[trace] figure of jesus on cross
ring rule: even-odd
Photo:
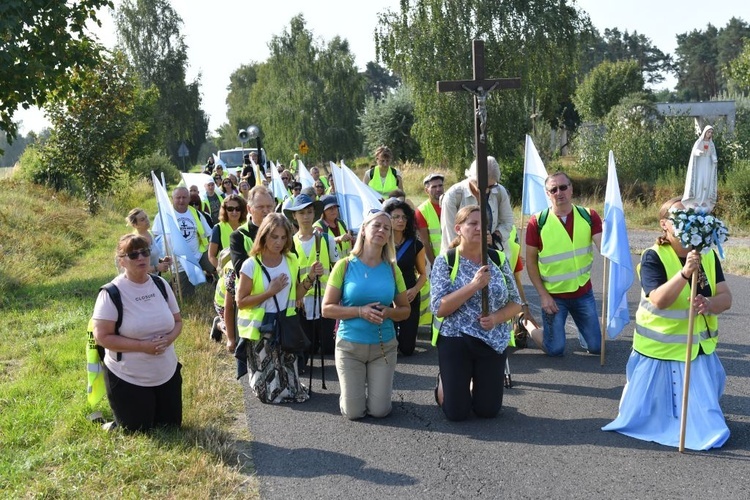
[[[484,56],[484,40],[473,40],[473,80],[445,81],[437,81],[437,92],[448,92],[467,91],[474,95],[475,139],[475,148],[477,171],[477,182],[479,194],[482,233],[487,234],[488,228],[487,205],[487,199],[485,195],[488,187],[486,134],[487,130],[487,98],[490,92],[496,89],[515,89],[520,88],[520,78],[493,79],[485,79]],[[482,304],[483,314],[487,314],[488,306],[488,289],[486,286],[482,291]],[[482,238],[482,265],[487,265],[487,240]]]

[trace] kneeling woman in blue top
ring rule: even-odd
[[[397,357],[397,343],[393,321],[403,321],[409,316],[410,308],[402,275],[396,263],[391,220],[388,214],[380,210],[373,210],[366,216],[349,257],[337,262],[330,275],[322,306],[323,317],[340,320],[335,350],[335,360],[341,389],[340,408],[343,415],[352,420],[366,416],[385,417],[390,413],[393,381]]]
[[[498,252],[499,266],[490,258],[486,266],[481,265],[481,242],[485,235],[481,232],[480,209],[479,205],[469,205],[458,210],[455,221],[456,236],[451,246],[456,250],[454,262],[449,264],[444,254],[436,258],[431,274],[431,305],[434,316],[443,318],[436,340],[443,388],[442,408],[448,420],[459,421],[468,418],[472,409],[478,417],[491,418],[498,414],[502,404],[506,351],[511,335],[510,320],[521,311],[521,300],[515,284],[514,276],[502,252]],[[482,317],[481,290],[489,285],[489,314]]]
[[[696,313],[694,327],[685,447],[694,451],[721,447],[730,436],[719,402],[724,389],[726,373],[715,351],[718,340],[718,315],[731,307],[732,295],[726,283],[718,257],[713,251],[703,255],[682,246],[670,218],[670,208],[684,210],[679,196],[662,205],[659,216],[662,233],[655,245],[642,254],[640,269],[642,292],[636,319],[633,347],[626,369],[627,380],[620,403],[618,417],[602,430],[618,432],[639,439],[677,447],[679,442],[687,334],[689,327],[690,279],[694,271],[698,270],[698,291],[692,306]]]

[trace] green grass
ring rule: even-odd
[[[113,211],[123,203],[108,199],[101,214],[91,219],[81,202],[38,187],[3,179],[0,186],[4,195],[0,201],[0,298],[0,497],[153,498],[258,497],[258,490],[245,445],[249,438],[244,417],[241,388],[233,376],[234,362],[221,346],[209,342],[207,335],[213,291],[203,286],[192,301],[181,306],[186,325],[175,346],[183,366],[184,430],[129,436],[119,432],[107,433],[85,418],[93,410],[86,405],[84,351],[85,333],[98,287],[113,278],[113,250],[119,236],[127,231],[123,223],[125,210]],[[151,191],[137,186],[128,193],[128,201],[141,192],[143,196]],[[136,202],[153,213],[154,202],[144,197]],[[111,419],[106,399],[97,408]]]

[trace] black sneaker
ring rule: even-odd
[[[222,337],[222,333],[220,327],[219,329],[219,324],[221,320],[219,316],[215,316],[212,327],[210,333],[210,338],[216,342],[221,342]]]

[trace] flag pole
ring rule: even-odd
[[[158,210],[163,234],[165,251],[166,256],[170,257],[171,263],[170,268],[170,272],[172,272],[172,276],[177,286],[179,302],[182,305],[182,294],[177,267],[177,262],[171,251],[171,246],[169,242],[169,238],[164,221],[164,215],[162,210]],[[163,171],[161,173],[161,181],[164,188],[166,191],[166,184]],[[154,186],[154,193],[158,203],[158,196],[156,192],[156,186]],[[152,170],[152,179],[157,178]],[[174,265],[174,271],[171,270]]]
[[[688,332],[686,344],[686,356],[684,374],[682,404],[679,443],[679,452],[684,454],[687,420],[687,416],[692,352],[693,335],[695,320],[695,310],[693,306],[694,301],[697,294],[697,284],[698,276],[697,269],[693,271],[692,276],[689,309],[689,313]]]
[[[601,330],[600,366],[604,366],[605,362],[606,354],[605,355],[606,347],[607,312],[609,298],[608,295],[609,268],[608,264],[609,260],[607,257],[603,257],[603,278],[602,301]]]

